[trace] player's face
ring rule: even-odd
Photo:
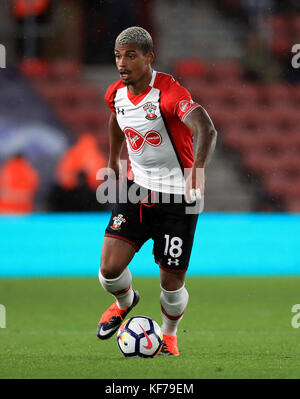
[[[115,47],[115,53],[116,65],[120,73],[121,81],[126,85],[134,85],[142,80],[148,74],[150,69],[151,69],[150,65],[153,60],[153,53],[144,53],[136,44],[132,44],[120,45],[117,44]]]

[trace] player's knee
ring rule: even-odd
[[[164,270],[161,270],[161,285],[165,290],[172,291],[180,289],[184,284],[185,278],[185,273],[178,273],[168,272]]]
[[[100,267],[99,272],[98,276],[100,283],[105,290],[112,293],[123,290],[123,289],[131,286],[132,282],[132,276],[127,266],[125,269],[121,271],[118,275],[107,273],[104,276]],[[113,276],[115,277],[110,277]]]
[[[109,263],[111,262],[101,262],[101,265],[99,271],[99,275],[100,277],[100,273],[104,278],[108,279],[112,279],[116,278],[122,273],[122,269],[118,268],[116,265]]]

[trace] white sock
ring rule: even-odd
[[[110,293],[116,298],[118,307],[122,309],[128,308],[133,303],[134,293],[131,285],[132,281],[132,276],[127,266],[124,271],[117,278],[111,279],[105,279],[101,273],[101,268],[99,271],[99,280],[102,286],[106,291]]]
[[[161,287],[161,291],[160,300],[162,313],[162,323],[161,330],[163,334],[171,335],[176,337],[177,329],[178,325],[182,318],[188,302],[189,296],[187,291],[183,285],[181,288],[175,291],[167,291]]]

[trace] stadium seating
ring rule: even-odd
[[[180,79],[181,77],[188,78],[198,78],[204,76],[206,73],[206,66],[202,61],[195,59],[182,59],[184,60],[180,60],[175,64],[174,69],[174,74]]]
[[[205,107],[211,116],[217,128],[222,145],[240,158],[242,168],[260,179],[262,186],[267,193],[277,199],[287,210],[296,209],[300,202],[300,192],[291,186],[299,184],[300,166],[300,137],[299,133],[300,119],[299,107],[300,103],[300,89],[283,82],[278,83],[260,84],[247,81],[242,66],[235,60],[221,60],[205,65],[202,60],[188,59],[177,61],[174,68],[174,74],[191,93],[193,99]],[[49,103],[58,117],[76,138],[88,132],[96,137],[103,152],[108,156],[109,144],[106,129],[109,113],[102,101],[103,93],[96,87],[82,80],[80,66],[67,62],[60,61],[49,65],[42,63],[25,63],[21,69],[34,85],[37,93]],[[270,22],[279,32],[286,32],[286,29],[296,31],[299,27],[299,18],[288,25],[286,19],[275,16]]]
[[[268,23],[272,33],[272,37],[271,50],[275,56],[279,59],[286,57],[290,53],[292,45],[299,42],[300,36],[300,15],[277,15],[275,14],[269,18]]]
[[[278,198],[284,202],[288,201],[292,202],[298,201],[300,197],[300,176],[296,177],[290,178],[284,175],[276,174],[278,175],[270,176],[265,179],[264,183],[269,193]]]
[[[235,82],[242,79],[244,72],[242,66],[234,60],[223,60],[212,63],[207,71],[207,80],[215,82],[224,82],[224,80],[227,82]]]
[[[300,199],[298,198],[293,199],[288,198],[285,202],[285,209],[287,212],[296,213],[300,213]]]
[[[102,108],[94,106],[70,106],[68,105],[57,108],[57,113],[62,121],[72,130],[74,134],[79,135],[83,134],[85,132],[89,132],[93,134],[95,132],[104,131],[104,127],[106,126],[108,119],[108,112]]]
[[[32,59],[25,58],[20,61],[19,69],[20,68],[21,73],[25,76],[30,79],[45,79],[49,76],[50,66],[45,60],[36,58]]]
[[[47,63],[42,60],[26,60],[21,62],[20,67],[21,72],[30,80],[36,91],[52,108],[58,118],[75,138],[87,132],[94,135],[101,141],[106,142],[105,140],[100,140],[100,132],[104,133],[108,118],[108,113],[107,109],[103,104],[103,94],[99,88],[92,84],[85,82],[81,77],[82,67],[75,62],[63,60],[58,60],[51,63]]]
[[[59,60],[51,64],[50,63],[49,73],[49,77],[51,80],[64,82],[67,81],[75,81],[80,79],[81,73],[81,66],[76,63],[72,61],[60,60]]]
[[[282,83],[272,83],[274,84],[269,84],[261,88],[261,102],[268,105],[275,106],[273,105],[278,104],[282,105],[287,104],[288,106],[292,105],[293,101],[293,98],[291,94],[292,88],[286,84]]]
[[[28,105],[29,112],[32,113],[35,109],[37,115],[40,119],[44,109],[48,110],[52,117],[55,116],[69,137],[69,145],[80,142],[80,139],[89,135],[95,139],[98,145],[99,154],[107,161],[109,150],[109,140],[107,132],[107,126],[110,112],[104,104],[103,99],[103,94],[100,88],[82,79],[82,67],[75,62],[63,60],[58,60],[49,63],[45,61],[37,59],[27,60],[20,62],[20,71],[36,96],[38,101],[37,105],[34,109]],[[14,100],[19,96],[14,96]]]
[[[196,67],[193,75],[189,69],[186,75],[184,69],[177,67],[185,63],[178,60],[174,72],[180,71],[180,80],[190,91],[193,99],[205,107],[209,113],[217,128],[221,142],[226,149],[238,155],[243,169],[259,178],[266,193],[277,201],[288,211],[300,211],[300,154],[300,115],[299,111],[300,101],[300,92],[299,87],[295,87],[283,82],[277,82],[266,84],[253,83],[246,80],[242,69],[237,61],[230,61],[214,63],[207,65],[206,73],[197,75]],[[285,31],[289,27],[286,18],[275,17],[269,22],[280,31]],[[296,19],[294,23],[298,30],[300,20]]]
[[[85,105],[100,105],[101,94],[99,90],[91,84],[74,82],[69,82],[58,84],[54,84],[50,81],[37,81],[34,86],[41,96],[55,107],[62,105],[76,105],[80,104]]]

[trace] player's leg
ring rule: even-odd
[[[146,224],[140,223],[140,207],[138,203],[134,203],[128,202],[124,203],[120,202],[113,207],[112,214],[106,229],[101,256],[101,264],[99,274],[99,279],[103,288],[114,296],[116,300],[112,306],[104,312],[98,325],[97,335],[101,339],[106,339],[111,337],[117,330],[128,313],[139,302],[139,295],[137,291],[132,289],[132,277],[130,272],[128,266],[134,255],[149,237]],[[122,189],[126,190],[134,184],[132,181],[128,181]]]
[[[161,329],[163,334],[164,345],[162,353],[168,354],[179,355],[179,352],[177,344],[177,329],[179,324],[183,317],[188,301],[189,295],[184,285],[185,273],[176,273],[167,271],[161,268],[160,270],[161,284],[161,293],[160,298],[162,321]]]
[[[161,223],[160,228],[156,230],[154,241],[154,254],[156,263],[160,265],[161,285],[161,293],[160,297],[162,320],[162,326],[161,326],[165,344],[162,353],[177,355],[179,354],[176,335],[178,326],[183,317],[186,308],[188,303],[189,296],[184,284],[186,271],[188,267],[198,216],[197,214],[185,214],[185,203],[171,203],[169,204],[161,204],[159,211]]]
[[[133,299],[133,291],[131,285],[132,281],[132,277],[128,267],[128,265],[132,259],[136,251],[134,247],[128,243],[122,240],[110,237],[104,237],[103,245],[101,255],[101,264],[99,272],[99,280],[104,289],[110,293],[116,298],[118,306],[122,309],[130,306]]]
[[[99,280],[103,288],[115,297],[116,301],[104,312],[98,324],[97,335],[100,339],[106,339],[111,337],[119,327],[122,321],[133,307],[138,303],[139,297],[138,292],[132,289],[132,277],[130,272],[128,266],[134,255],[136,250],[131,244],[120,239],[109,237],[104,237],[104,239],[101,256],[101,264],[99,272]]]

